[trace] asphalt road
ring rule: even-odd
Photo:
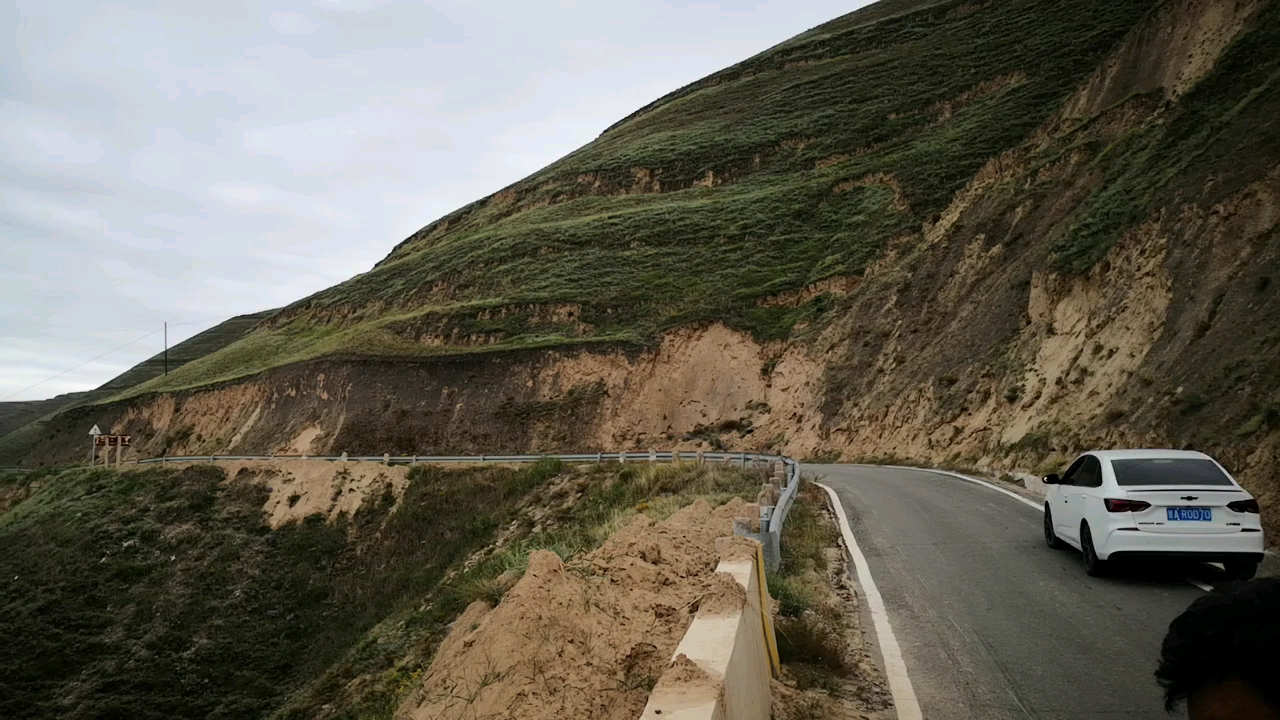
[[[928,471],[841,465],[810,465],[803,468],[836,491],[884,601],[925,720],[1060,718],[1167,718],[1153,673],[1168,623],[1204,592],[1186,581],[1187,567],[1123,568],[1108,578],[1090,578],[1085,574],[1078,551],[1047,549],[1042,538],[1042,515],[1036,509],[983,486]]]

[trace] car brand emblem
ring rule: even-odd
[[[1193,501],[1198,499],[1198,496],[1193,496],[1187,495],[1189,496],[1182,496],[1180,499],[1188,501]]]

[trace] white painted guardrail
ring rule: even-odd
[[[687,460],[736,464],[745,468],[780,462],[785,470],[785,482],[774,505],[761,505],[760,531],[742,533],[759,541],[763,546],[766,569],[775,571],[780,561],[780,535],[799,486],[799,464],[787,456],[741,452],[665,451],[650,450],[634,452],[548,454],[419,456],[411,455],[351,456],[346,453],[336,456],[276,455],[223,455],[169,456],[138,460],[136,464],[162,464],[174,462],[301,460],[339,462],[354,461],[393,464],[528,463],[550,458],[568,463],[633,462],[677,462]]]

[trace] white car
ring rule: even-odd
[[[1044,536],[1050,548],[1060,548],[1065,543],[1082,550],[1086,572],[1095,576],[1103,572],[1107,561],[1124,558],[1177,558],[1222,563],[1231,579],[1253,578],[1265,548],[1258,503],[1220,464],[1204,453],[1172,450],[1112,450],[1088,452],[1078,458],[1061,477],[1053,473],[1042,480],[1049,485],[1044,508]]]

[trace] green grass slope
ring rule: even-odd
[[[16,401],[0,402],[0,437],[42,417],[43,417],[86,397],[87,393],[81,392],[65,394],[43,400],[27,401]]]
[[[260,312],[237,316],[224,321],[213,327],[169,348],[167,366],[171,372],[186,364],[218,351],[248,334],[259,323],[272,317],[277,310],[269,310]],[[166,367],[165,353],[158,353],[131,368],[93,391],[96,397],[109,396],[163,375]]]
[[[762,298],[835,276],[859,274],[892,238],[933,219],[988,159],[1026,140],[1154,4],[1153,0],[1011,0],[885,1],[817,28],[660,99],[605,131],[597,140],[501,192],[463,208],[410,236],[372,271],[294,304],[233,345],[128,392],[195,387],[322,355],[424,356],[599,342],[643,344],[676,324],[717,319],[766,339],[787,338],[799,321],[822,315],[824,298],[799,308],[761,305]]]

